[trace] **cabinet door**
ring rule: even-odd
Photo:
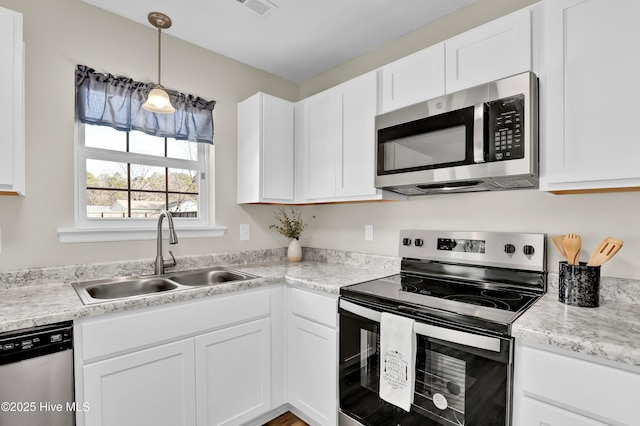
[[[342,110],[341,99],[334,89],[330,89],[303,100],[303,131],[301,143],[302,154],[303,196],[305,200],[331,198],[335,197],[336,177],[336,148],[342,136]]]
[[[532,64],[532,42],[531,11],[526,8],[466,32],[450,39],[445,42],[446,58],[446,92],[450,93],[470,87],[531,70]]]
[[[263,103],[262,128],[263,135],[262,144],[262,200],[267,201],[293,201],[294,193],[294,108],[292,103],[269,95],[264,95]]]
[[[24,123],[23,90],[23,20],[21,14],[4,8],[0,8],[0,94],[0,128],[2,132],[0,136],[0,195],[7,194],[17,194],[24,195],[25,185]]]
[[[198,372],[196,383],[198,426],[229,425],[240,425],[271,410],[270,339],[270,320],[265,318],[196,337],[196,368]]]
[[[381,114],[436,97],[445,95],[445,62],[444,43],[440,43],[393,62],[385,66],[380,70],[381,82]]]
[[[373,195],[377,192],[374,186],[375,118],[377,106],[377,81],[376,74],[371,72],[352,80],[340,86],[340,91],[342,99],[342,137],[338,142],[336,172],[336,197]]]
[[[83,366],[84,384],[84,402],[88,403],[90,409],[84,412],[85,426],[138,426],[143,425],[166,426],[193,426],[196,420],[194,348],[193,340],[189,339],[159,346]]]
[[[294,108],[293,103],[262,93],[258,93],[238,104],[237,182],[237,203],[276,202],[293,202],[294,196]]]
[[[640,156],[640,145],[637,140],[637,95],[640,91],[640,57],[635,54],[640,33],[637,18],[640,14],[640,2],[633,0],[618,0],[613,10],[610,0],[554,0],[545,2],[545,27],[544,62],[547,68],[546,83],[546,101],[540,111],[546,115],[546,132],[541,152],[541,189],[552,191],[634,187],[640,186],[640,171],[637,160]]]
[[[514,419],[514,425],[523,426],[605,426],[605,424],[556,407],[534,400],[528,398],[524,398],[521,403],[521,408],[518,419]]]
[[[288,365],[288,397],[289,403],[318,423],[327,426],[337,425],[337,331],[291,314],[289,320]]]

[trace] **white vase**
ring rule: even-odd
[[[287,255],[289,262],[298,262],[302,260],[302,249],[300,244],[298,240],[296,239],[292,239],[290,243],[288,248]]]

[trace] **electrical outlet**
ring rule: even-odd
[[[365,237],[364,237],[366,241],[373,241],[373,225],[365,225]]]
[[[248,224],[241,224],[240,227],[240,239],[241,241],[245,241],[250,240],[250,225]]]

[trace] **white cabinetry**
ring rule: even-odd
[[[333,426],[337,424],[338,397],[337,334],[337,298],[297,289],[289,289],[288,296],[289,313],[288,318],[288,402],[297,410],[307,416],[311,421],[324,426]]]
[[[514,399],[514,425],[523,426],[591,426],[607,424],[626,425],[636,425],[640,416],[640,406],[637,401],[640,384],[640,369],[629,370],[576,357],[570,352],[543,346],[528,346],[519,341],[516,345]]]
[[[527,71],[532,70],[532,20],[531,9],[525,8],[468,31],[450,39],[445,42],[446,60],[446,92],[450,93]]]
[[[171,343],[90,364],[84,367],[84,401],[89,404],[84,419],[86,425],[121,426],[137,426],[145,424],[161,426],[193,426],[196,420],[194,352],[193,340],[189,339]]]
[[[0,137],[0,195],[25,195],[25,158],[24,135],[24,97],[23,44],[23,19],[22,14],[0,7],[0,94],[0,127],[2,131]]]
[[[76,322],[75,337],[75,351],[76,399],[81,407],[86,402],[91,410],[77,413],[77,425],[82,426],[120,426],[148,424],[173,426],[184,425],[240,425],[273,409],[271,398],[272,390],[278,395],[284,391],[272,388],[270,308],[273,303],[270,290],[259,290],[191,301],[86,319]],[[280,395],[276,403],[283,404]]]
[[[199,373],[196,379],[196,390],[198,406],[203,408],[198,411],[198,425],[240,425],[270,410],[271,408],[270,322],[268,317],[260,320],[235,326],[203,335],[195,338],[196,362],[196,369]]]
[[[544,3],[545,40],[544,44],[546,76],[546,102],[540,108],[547,121],[541,153],[541,170],[540,189],[549,191],[598,190],[610,188],[640,187],[640,169],[637,162],[640,157],[640,145],[637,140],[637,95],[640,91],[640,57],[635,54],[640,33],[637,18],[640,14],[640,2],[633,0],[616,1],[614,14],[610,0],[551,0]]]
[[[384,113],[433,98],[445,95],[445,58],[444,43],[439,43],[386,65],[380,69],[381,92],[380,97],[380,113]]]
[[[294,107],[293,103],[262,93],[257,94],[238,104],[237,187],[237,200],[238,204],[247,203],[272,202],[286,203],[294,201]]]
[[[303,100],[298,104],[296,123],[298,127],[297,144],[299,151],[297,161],[299,167],[298,178],[301,183],[299,200],[303,202],[321,202],[383,199],[384,193],[374,188],[374,174],[375,142],[374,122],[377,108],[377,77],[375,72],[370,72]]]

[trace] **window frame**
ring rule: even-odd
[[[76,121],[75,141],[74,176],[74,228],[58,228],[59,240],[64,243],[111,241],[126,241],[155,239],[157,231],[157,218],[91,218],[87,216],[86,195],[86,160],[91,159],[140,164],[161,167],[196,170],[200,172],[200,178],[198,184],[198,206],[198,218],[174,217],[174,223],[179,236],[187,238],[202,237],[218,237],[223,235],[226,230],[225,226],[211,226],[213,205],[209,201],[210,188],[214,187],[213,172],[211,172],[210,155],[214,157],[213,145],[198,142],[198,161],[164,157],[89,147],[85,145],[85,124]]]

